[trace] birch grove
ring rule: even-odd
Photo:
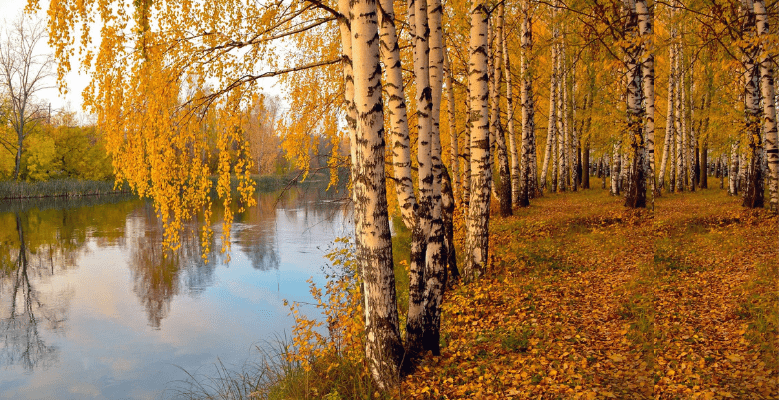
[[[455,3],[436,0],[343,0],[245,4],[236,0],[197,3],[147,0],[125,3],[91,0],[63,0],[49,4],[50,37],[61,82],[73,64],[88,72],[92,81],[86,92],[85,109],[95,115],[120,180],[126,180],[136,193],[153,199],[166,229],[165,245],[176,246],[184,221],[205,213],[203,240],[210,239],[211,189],[225,209],[223,241],[228,247],[234,200],[252,204],[251,154],[243,127],[248,106],[263,96],[262,81],[275,76],[285,87],[286,116],[278,120],[278,138],[290,162],[307,178],[315,151],[330,146],[327,164],[333,183],[346,171],[354,217],[353,238],[364,312],[365,360],[372,378],[379,388],[396,388],[402,375],[412,372],[428,351],[440,355],[442,307],[446,290],[458,275],[467,283],[490,276],[495,258],[490,252],[491,201],[498,205],[500,217],[521,219],[524,212],[512,207],[534,207],[534,202],[598,191],[629,208],[653,207],[657,196],[696,196],[700,189],[738,197],[743,207],[779,209],[779,154],[777,133],[776,2],[763,0],[726,0],[720,8],[689,1],[624,0],[607,7],[589,2],[536,1]],[[409,230],[408,303],[398,307],[391,223],[397,218],[398,230]],[[193,115],[220,121],[215,138],[205,138]],[[234,176],[240,181],[237,200],[229,186]],[[708,186],[708,174],[720,179],[720,188]],[[213,160],[202,155],[208,146],[217,147]],[[399,309],[405,314],[405,337],[401,337]],[[104,25],[99,33],[89,28],[97,19]],[[92,45],[90,35],[100,36],[99,47]]]

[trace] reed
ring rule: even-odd
[[[58,197],[72,197],[104,195],[123,193],[130,193],[129,187],[125,185],[115,189],[113,181],[97,181],[66,179],[58,179],[49,181],[35,182],[22,182],[6,181],[0,182],[0,199],[16,199],[35,198]]]

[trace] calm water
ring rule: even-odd
[[[218,239],[207,263],[203,263],[197,235],[184,234],[182,250],[164,259],[161,247],[162,232],[150,203],[135,199],[114,197],[76,201],[45,201],[0,203],[0,398],[157,398],[170,395],[171,382],[187,378],[181,368],[193,373],[210,375],[218,358],[227,365],[239,365],[257,355],[255,347],[291,331],[293,321],[282,300],[310,301],[307,278],[323,284],[324,255],[333,239],[350,233],[350,215],[336,198],[344,196],[313,188],[297,188],[279,199],[278,193],[257,194],[259,205],[236,217],[231,240],[230,262],[225,264]],[[216,238],[221,223],[214,224]]]

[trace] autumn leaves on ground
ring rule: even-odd
[[[509,218],[495,219],[491,230],[492,266],[488,277],[474,284],[458,287],[445,297],[442,325],[444,344],[441,357],[431,357],[403,384],[402,398],[492,398],[496,399],[557,398],[769,399],[779,395],[777,350],[778,316],[776,239],[777,219],[764,210],[750,210],[739,207],[740,198],[727,196],[723,190],[712,189],[657,198],[655,211],[624,209],[622,199],[598,190],[546,196]]]
[[[535,200],[531,207],[516,209],[513,217],[501,218],[492,214],[490,267],[486,276],[471,284],[457,284],[444,295],[440,356],[427,355],[413,374],[404,378],[399,391],[383,395],[374,389],[362,360],[363,333],[361,299],[356,278],[332,280],[325,296],[319,289],[314,292],[327,316],[325,323],[297,314],[294,361],[304,368],[275,382],[271,389],[281,396],[259,396],[271,398],[529,399],[776,399],[779,394],[779,276],[776,253],[777,217],[767,210],[741,208],[740,197],[728,196],[723,189],[705,189],[692,193],[668,194],[656,199],[655,209],[625,209],[622,197],[610,196],[606,190],[590,189],[575,193],[549,194]],[[394,242],[399,307],[403,321],[406,311],[407,233],[400,228]],[[330,254],[331,261],[345,270],[355,269],[348,246]],[[456,246],[462,246],[462,227],[457,227]],[[317,333],[316,326],[327,327],[327,334]]]

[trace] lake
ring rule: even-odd
[[[165,258],[161,245],[163,232],[150,202],[120,195],[72,200],[0,201],[0,398],[83,398],[136,399],[170,397],[188,372],[199,376],[214,376],[217,361],[236,367],[258,358],[257,346],[266,346],[286,334],[288,338],[294,321],[283,300],[310,302],[308,278],[323,287],[327,252],[335,238],[352,234],[351,212],[343,200],[346,194],[329,192],[314,184],[280,193],[257,193],[258,205],[236,215],[231,232],[230,262],[220,251],[221,210],[215,208],[213,223],[215,241],[204,263],[196,227],[182,234],[182,249]],[[303,310],[312,315],[317,311],[309,306]]]

